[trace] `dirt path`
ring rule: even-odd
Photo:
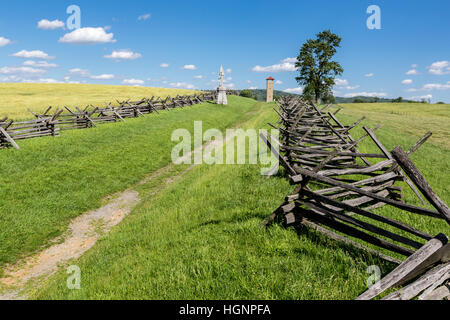
[[[54,245],[25,259],[14,266],[7,266],[3,276],[0,280],[0,287],[7,288],[0,292],[0,300],[22,300],[27,299],[26,288],[28,284],[32,282],[33,288],[39,287],[40,283],[56,272],[61,265],[67,264],[70,260],[79,258],[87,251],[94,246],[98,239],[122,221],[140,201],[139,193],[134,188],[145,184],[152,180],[168,175],[162,185],[167,186],[180,178],[194,167],[194,165],[189,166],[185,171],[174,175],[168,174],[174,165],[170,164],[156,171],[128,190],[112,196],[110,201],[99,209],[87,212],[74,219],[69,226],[66,234],[53,240]],[[228,141],[218,140],[203,145],[203,149],[208,146],[209,154],[215,149],[223,146]],[[190,157],[202,149],[198,148],[182,158]],[[160,185],[146,194],[156,194],[160,189]]]

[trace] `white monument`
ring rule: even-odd
[[[221,69],[219,74],[219,78],[220,84],[218,89],[218,93],[217,104],[227,105],[228,104],[227,101],[226,89],[223,85],[223,81],[225,74],[223,68],[223,66],[221,66]]]

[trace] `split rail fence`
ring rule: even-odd
[[[398,265],[396,269],[362,294],[358,299],[371,299],[391,288],[401,288],[384,299],[411,299],[418,296],[422,299],[441,299],[450,297],[450,248],[447,237],[443,234],[431,235],[405,223],[373,211],[384,206],[391,206],[403,211],[405,215],[416,214],[444,220],[450,225],[450,209],[433,191],[423,176],[409,158],[432,134],[427,134],[406,152],[399,147],[389,152],[374,133],[381,127],[370,128],[363,125],[365,134],[355,139],[349,132],[363,122],[363,118],[346,127],[337,118],[337,112],[327,112],[331,105],[321,108],[297,98],[282,97],[275,109],[279,116],[277,124],[269,124],[280,131],[280,140],[264,135],[260,136],[280,160],[295,190],[285,198],[285,202],[265,220],[264,225],[268,226],[273,223],[282,223],[287,227],[309,227],[329,237],[369,252]],[[404,180],[424,204],[428,202],[435,210],[404,203],[401,186],[395,184]],[[370,139],[379,151],[375,153],[361,153],[357,146],[365,139]],[[281,155],[273,145],[278,143]],[[362,243],[372,244],[370,248]]]
[[[110,102],[106,106],[101,108],[90,105],[82,109],[76,107],[71,109],[67,107],[62,108],[56,108],[48,107],[44,113],[39,114],[27,109],[34,116],[34,120],[20,121],[9,120],[8,117],[0,118],[0,149],[3,148],[13,147],[19,149],[17,141],[32,138],[50,136],[58,136],[63,130],[84,129],[94,127],[104,123],[119,122],[124,122],[126,118],[134,118],[153,113],[158,113],[163,110],[168,110],[187,107],[207,101],[214,101],[217,97],[217,91],[208,91],[201,94],[193,95],[170,97],[163,99],[159,97],[145,98],[138,101],[117,101],[118,107],[112,107]],[[229,90],[226,94],[233,95],[239,95],[238,91]]]

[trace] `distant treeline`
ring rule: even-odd
[[[394,99],[374,97],[358,96],[354,97],[335,97],[335,103],[389,103],[396,102],[413,103],[422,102],[426,103],[428,101],[416,101],[404,99],[400,97]],[[254,98],[259,101],[266,101],[266,90],[262,89],[253,89],[249,91],[253,93]],[[278,97],[295,95],[295,97],[299,95],[276,90],[275,89],[274,94],[275,98]]]

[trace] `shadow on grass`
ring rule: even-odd
[[[357,248],[349,244],[338,241],[327,237],[305,226],[301,226],[291,227],[297,234],[299,238],[306,237],[314,243],[321,247],[328,248],[332,247],[343,251],[351,258],[356,261],[361,261],[365,263],[376,265],[380,266],[382,270],[387,270],[391,271],[397,266],[396,264],[385,260],[362,249]],[[303,254],[307,251],[299,249],[296,250]]]

